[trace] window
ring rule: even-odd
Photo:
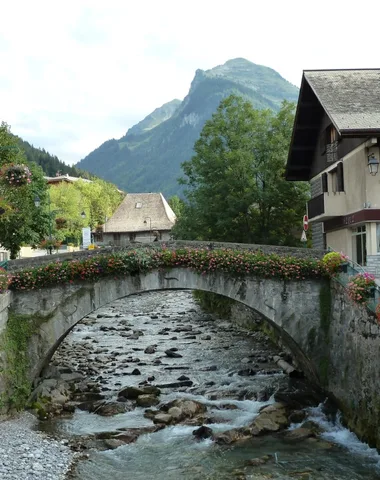
[[[323,173],[321,177],[322,179],[322,192],[324,193],[328,192],[328,182],[327,173]]]
[[[321,155],[326,154],[326,161],[329,163],[337,162],[338,158],[338,142],[339,138],[338,133],[334,126],[331,125],[325,129],[322,133],[320,137],[320,149]]]
[[[331,191],[335,193],[338,192],[344,192],[344,181],[343,166],[343,162],[339,162],[336,168],[335,168],[329,172],[331,180]]]
[[[376,235],[377,249],[377,253],[380,253],[380,223],[377,223],[376,226]]]
[[[353,230],[353,250],[355,258],[353,259],[360,265],[365,266],[366,264],[367,251],[366,248],[366,226],[362,225]]]

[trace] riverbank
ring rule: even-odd
[[[34,430],[37,425],[38,421],[31,413],[23,412],[16,417],[0,422],[0,478],[6,480],[64,480],[77,454],[71,451],[64,440],[58,441],[40,432]]]

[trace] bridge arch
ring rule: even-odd
[[[10,313],[14,315],[27,315],[36,327],[28,343],[29,373],[30,380],[35,379],[47,364],[62,341],[76,324],[92,312],[103,306],[121,298],[138,293],[161,290],[199,290],[216,293],[237,301],[251,308],[260,314],[279,331],[284,340],[292,350],[305,374],[314,381],[318,381],[317,369],[308,358],[308,351],[310,347],[310,332],[318,332],[320,328],[320,291],[323,280],[287,281],[254,277],[234,278],[227,274],[216,272],[201,275],[189,269],[183,268],[175,268],[165,271],[157,271],[120,278],[105,277],[94,283],[88,282],[28,291],[15,291],[11,293]]]

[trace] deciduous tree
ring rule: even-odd
[[[186,194],[187,202],[173,232],[176,238],[271,244],[297,245],[302,228],[301,223],[309,190],[307,184],[293,183],[285,180],[284,173],[293,122],[294,104],[284,102],[279,112],[275,113],[269,110],[255,110],[250,103],[239,97],[232,95],[222,101],[213,117],[206,123],[194,148],[195,154],[191,160],[183,163],[182,167],[185,175],[180,181],[187,187]]]

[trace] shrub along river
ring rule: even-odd
[[[279,355],[289,361],[287,354],[278,350],[261,332],[248,332],[202,312],[194,301],[190,292],[172,291],[147,293],[122,299],[91,314],[73,329],[54,356],[46,377],[36,390],[43,396],[52,396],[54,405],[49,409],[60,414],[40,421],[39,428],[67,441],[75,449],[84,453],[86,458],[76,464],[70,477],[79,480],[126,480],[274,479],[333,480],[380,479],[379,454],[361,442],[340,424],[339,415],[321,393],[301,379],[289,378],[277,365],[274,358]],[[45,418],[45,411],[41,408],[40,415]]]

